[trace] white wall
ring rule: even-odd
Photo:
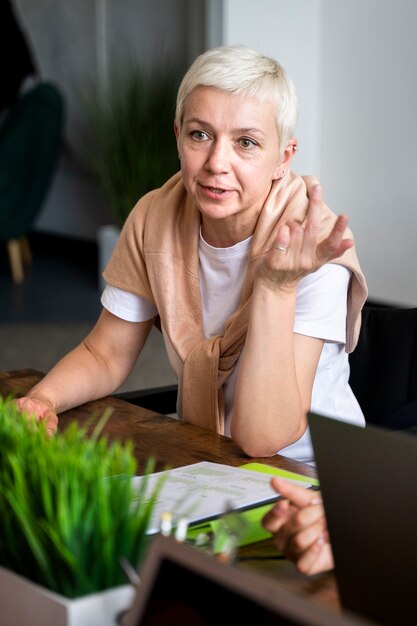
[[[348,0],[325,0],[323,14],[322,66],[323,70],[321,175],[329,202],[340,211],[347,212],[351,217],[364,270],[368,279],[371,296],[382,299],[417,306],[417,187],[415,183],[417,168],[417,3],[413,0]]]
[[[337,212],[346,212],[355,233],[359,255],[368,281],[371,299],[417,306],[417,247],[414,242],[417,231],[417,187],[414,183],[414,174],[417,170],[417,3],[412,0],[305,0],[222,0],[222,42],[226,44],[245,44],[277,58],[294,80],[300,101],[300,115],[297,135],[300,143],[300,152],[293,164],[298,173],[312,173],[319,176],[323,184],[327,203]]]
[[[320,43],[320,15],[321,3],[316,0],[241,0],[223,0],[223,44],[228,45],[242,44],[251,47],[277,59],[289,74],[295,84],[300,106],[299,119],[297,127],[297,137],[299,141],[299,152],[293,162],[293,168],[302,174],[311,173],[318,174],[319,166],[320,121],[319,114]]]

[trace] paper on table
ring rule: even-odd
[[[160,531],[160,515],[169,510],[174,516],[174,525],[180,517],[186,517],[190,524],[215,518],[223,514],[229,506],[234,510],[242,510],[276,501],[277,494],[270,485],[271,475],[212,462],[200,462],[183,467],[152,474],[147,477],[148,485],[148,493],[152,493],[154,487],[162,475],[167,475],[154,509],[148,531],[149,535]],[[303,481],[292,480],[298,484],[306,488],[312,485]],[[134,477],[135,485],[139,488],[140,484],[144,477]]]

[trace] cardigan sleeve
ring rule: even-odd
[[[109,284],[144,298],[153,304],[155,304],[149,280],[143,251],[144,233],[149,207],[157,190],[153,190],[141,198],[132,210],[125,223],[111,257],[103,273],[104,280]]]

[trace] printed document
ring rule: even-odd
[[[152,474],[148,476],[147,494],[151,494],[161,476],[166,476],[156,504],[148,531],[149,535],[160,531],[161,516],[168,511],[173,515],[174,526],[180,518],[186,518],[189,524],[217,518],[229,510],[242,510],[270,503],[275,502],[278,496],[270,485],[271,475],[268,474],[211,462],[200,462],[186,466]],[[309,482],[294,480],[290,481],[307,488],[311,486]],[[134,477],[135,486],[139,487],[145,477]]]

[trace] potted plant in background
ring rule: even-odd
[[[149,191],[160,186],[179,169],[177,149],[173,129],[177,89],[179,82],[179,73],[169,62],[162,66],[147,71],[128,61],[110,73],[110,77],[105,86],[95,92],[95,96],[88,99],[86,103],[91,135],[88,161],[106,195],[114,217],[114,225],[103,227],[98,235],[100,277],[126,218],[140,197]],[[104,245],[109,242],[109,249]]]
[[[42,425],[36,426],[32,419],[20,414],[12,400],[0,398],[0,592],[1,622],[3,626],[15,626],[19,624],[66,626],[106,626],[115,623],[115,614],[129,606],[134,594],[134,588],[127,584],[120,562],[123,558],[136,567],[141,563],[147,548],[147,530],[155,501],[162,485],[160,480],[152,493],[147,492],[146,477],[153,469],[152,461],[148,462],[144,483],[139,492],[135,491],[131,479],[135,474],[136,464],[131,443],[110,442],[99,434],[108,416],[103,416],[90,437],[86,436],[87,428],[73,424],[65,431],[48,438]]]

